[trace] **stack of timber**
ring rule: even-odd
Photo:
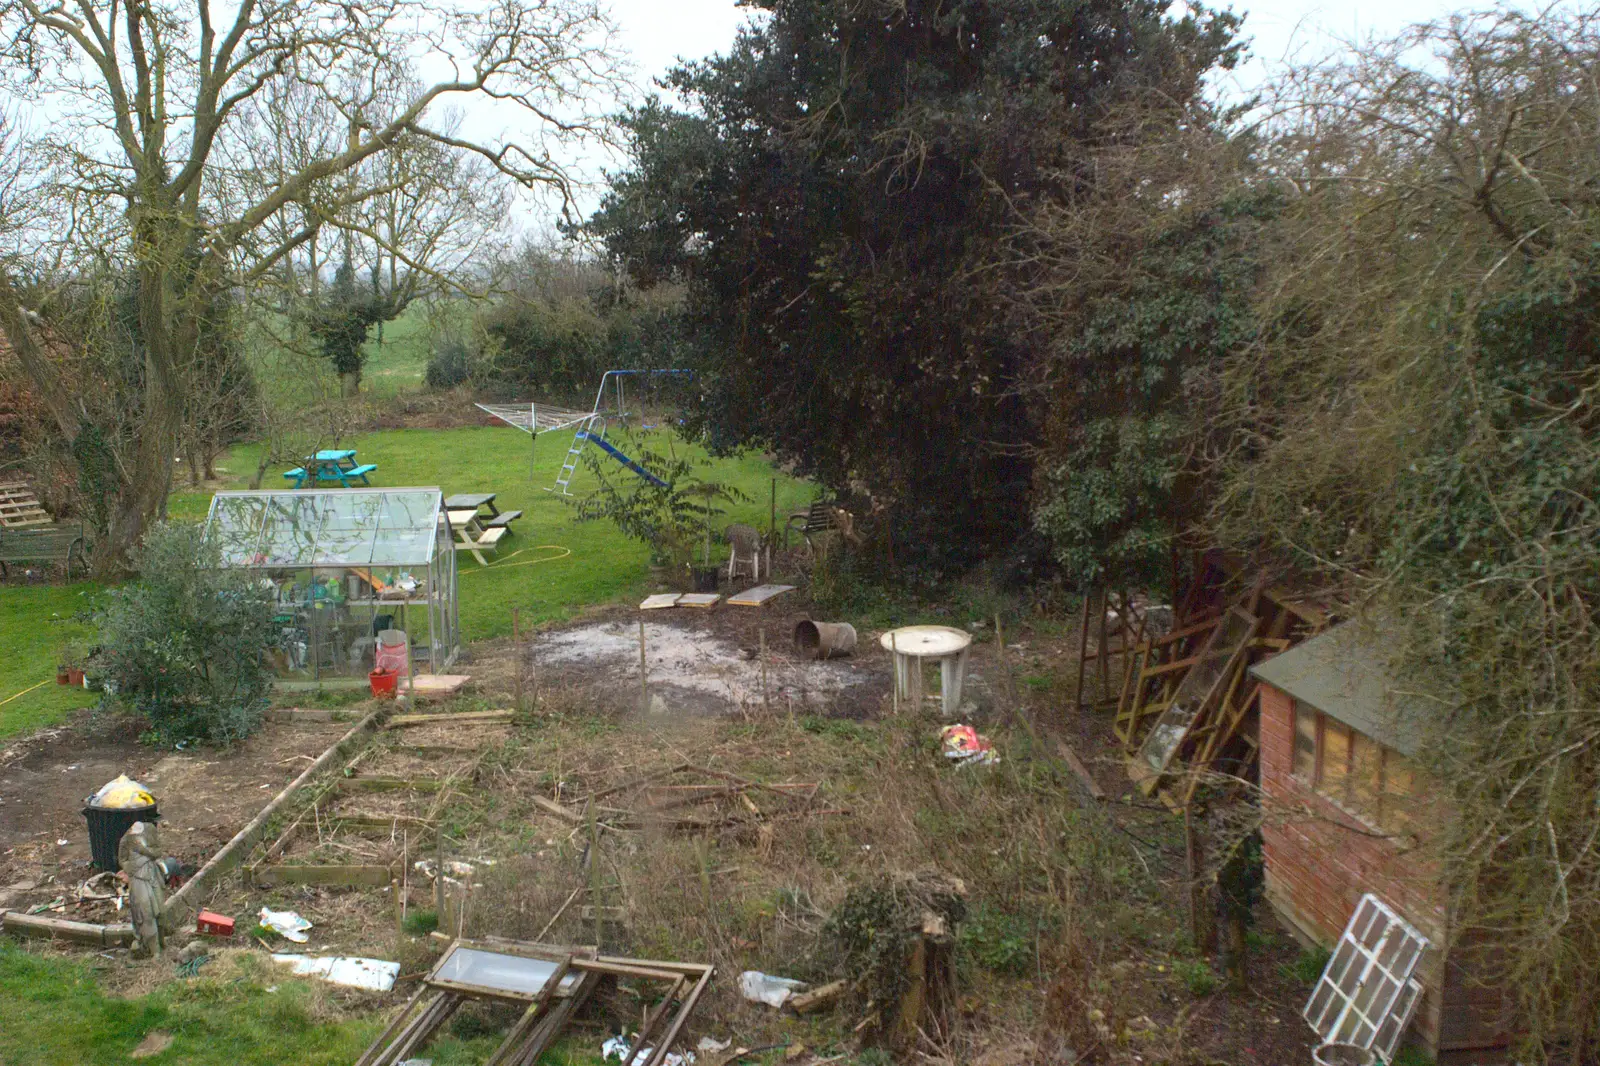
[[[1172,629],[1160,637],[1146,637],[1123,657],[1124,678],[1116,710],[1115,729],[1127,752],[1129,777],[1147,794],[1156,794],[1176,810],[1187,806],[1208,774],[1223,774],[1252,781],[1257,771],[1259,684],[1249,678],[1249,667],[1318,633],[1332,622],[1330,608],[1248,575],[1241,564],[1216,552],[1196,557],[1193,580],[1175,607]]]

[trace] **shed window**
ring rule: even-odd
[[[1399,832],[1412,824],[1409,808],[1416,785],[1416,771],[1412,763],[1399,752],[1306,705],[1296,703],[1293,774],[1344,809],[1381,828]]]

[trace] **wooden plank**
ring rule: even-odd
[[[546,797],[535,795],[530,798],[534,804],[544,810],[574,825],[582,824],[584,820],[582,815]]]
[[[677,606],[682,594],[678,593],[662,593],[649,596],[639,604],[639,610],[651,610],[669,608]]]
[[[315,776],[346,754],[353,745],[376,729],[390,708],[384,707],[375,710],[330,747],[298,777],[287,786],[175,893],[167,899],[162,913],[170,920],[183,915],[192,904],[198,910],[198,901],[216,876],[240,863],[263,834],[271,818],[294,794]]]
[[[1200,661],[1201,656],[1198,655],[1153,667],[1143,669],[1140,675],[1141,681],[1173,672],[1182,669],[1187,669]]]
[[[317,885],[370,886],[388,885],[394,873],[391,867],[375,865],[281,865],[258,867],[255,872],[256,883],[267,887],[298,884]]]
[[[494,711],[398,715],[388,721],[388,729],[395,729],[424,726],[437,724],[480,725],[509,722],[514,718],[514,712],[510,710],[496,710]]]
[[[1067,766],[1082,782],[1089,793],[1095,800],[1102,801],[1106,799],[1106,793],[1079,758],[1075,752],[1065,741],[1057,739],[1057,748]]]
[[[417,697],[453,695],[461,690],[472,679],[467,675],[431,674],[417,674],[414,679],[401,679],[398,690],[409,693],[414,686]]]
[[[710,593],[691,593],[680,596],[677,606],[686,607],[710,608],[719,602],[722,598],[720,594]]]
[[[780,595],[794,590],[795,586],[772,584],[763,584],[736,594],[728,599],[729,605],[748,606],[760,606],[766,602]]]
[[[335,784],[338,791],[385,791],[404,790],[436,792],[442,787],[442,781],[438,779],[424,778],[412,779],[389,777],[356,777],[338,779]]]
[[[42,915],[28,915],[14,911],[2,911],[0,915],[0,929],[14,936],[26,938],[60,939],[100,946],[116,946],[132,943],[135,937],[131,924],[100,925],[47,917]]]

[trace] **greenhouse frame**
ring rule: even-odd
[[[269,654],[280,680],[324,683],[341,679],[362,679],[373,668],[380,632],[390,629],[406,632],[410,670],[419,673],[441,673],[453,663],[459,651],[458,577],[452,533],[438,487],[237,491],[216,493],[207,517],[206,532],[218,544],[224,568],[258,571],[271,586],[282,641]]]

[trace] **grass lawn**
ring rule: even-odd
[[[0,646],[6,653],[0,660],[0,741],[53,724],[75,709],[94,703],[95,694],[80,688],[58,686],[55,682],[56,667],[65,643],[90,636],[81,615],[92,606],[101,588],[91,582],[68,585],[7,585],[0,589]]]
[[[79,1066],[86,1063],[123,1062],[147,1034],[157,1030],[174,1038],[170,1048],[149,1060],[164,1066],[323,1066],[345,1066],[356,1059],[381,1028],[384,1019],[376,1015],[350,1018],[326,1008],[327,988],[284,976],[260,958],[233,952],[232,960],[210,964],[194,979],[166,982],[151,994],[120,999],[107,994],[96,981],[97,960],[31,953],[9,941],[0,941],[0,1017],[0,1066]],[[502,1035],[493,1035],[445,1036],[430,1045],[426,1055],[438,1066],[459,1066],[484,1062]],[[540,1060],[560,1066],[598,1061],[576,1048],[570,1056],[557,1047]]]
[[[464,639],[471,641],[510,634],[512,607],[519,607],[525,625],[564,619],[583,607],[641,593],[648,577],[648,553],[644,546],[621,535],[610,522],[578,522],[569,501],[544,490],[552,484],[573,438],[571,432],[540,435],[534,453],[530,478],[529,436],[508,426],[384,431],[349,439],[361,463],[377,463],[374,486],[439,486],[446,493],[497,492],[497,507],[525,511],[487,570],[461,552],[460,617]],[[767,528],[773,468],[760,456],[710,460],[705,476],[734,484],[751,497],[751,502],[734,505],[716,527],[739,520]],[[242,446],[217,464],[231,488],[246,488],[259,454],[258,446]],[[807,505],[816,491],[809,483],[777,474],[778,516]],[[198,518],[208,513],[210,493],[174,493],[169,506],[175,516]],[[571,488],[577,497],[593,489],[594,474],[581,466]],[[635,475],[607,459],[607,476],[630,481]],[[725,561],[727,551],[713,546],[713,559]],[[282,487],[281,470],[269,474]]]
[[[648,578],[648,554],[644,546],[622,536],[609,522],[578,523],[569,504],[544,489],[552,484],[572,438],[570,433],[551,433],[538,438],[530,479],[529,436],[508,426],[457,429],[384,431],[351,439],[361,461],[378,463],[374,485],[439,485],[446,493],[495,491],[499,508],[525,511],[487,571],[466,554],[460,555],[460,615],[464,639],[471,641],[510,634],[512,607],[520,607],[524,625],[561,620],[588,605],[641,594]],[[66,641],[90,636],[81,616],[92,605],[100,587],[88,582],[70,586],[10,585],[0,588],[0,645],[8,651],[0,666],[0,740],[60,722],[71,711],[94,702],[90,692],[54,685],[55,666]],[[709,461],[707,476],[735,484],[752,498],[717,523],[744,521],[766,528],[773,468],[758,455]],[[246,488],[260,449],[248,444],[234,450],[218,464],[230,488]],[[815,493],[807,482],[777,475],[778,516],[805,506]],[[175,492],[169,511],[176,517],[199,519],[208,512],[210,492]],[[581,465],[572,490],[579,496],[593,489],[594,475]],[[608,476],[631,479],[633,474],[607,460]]]

